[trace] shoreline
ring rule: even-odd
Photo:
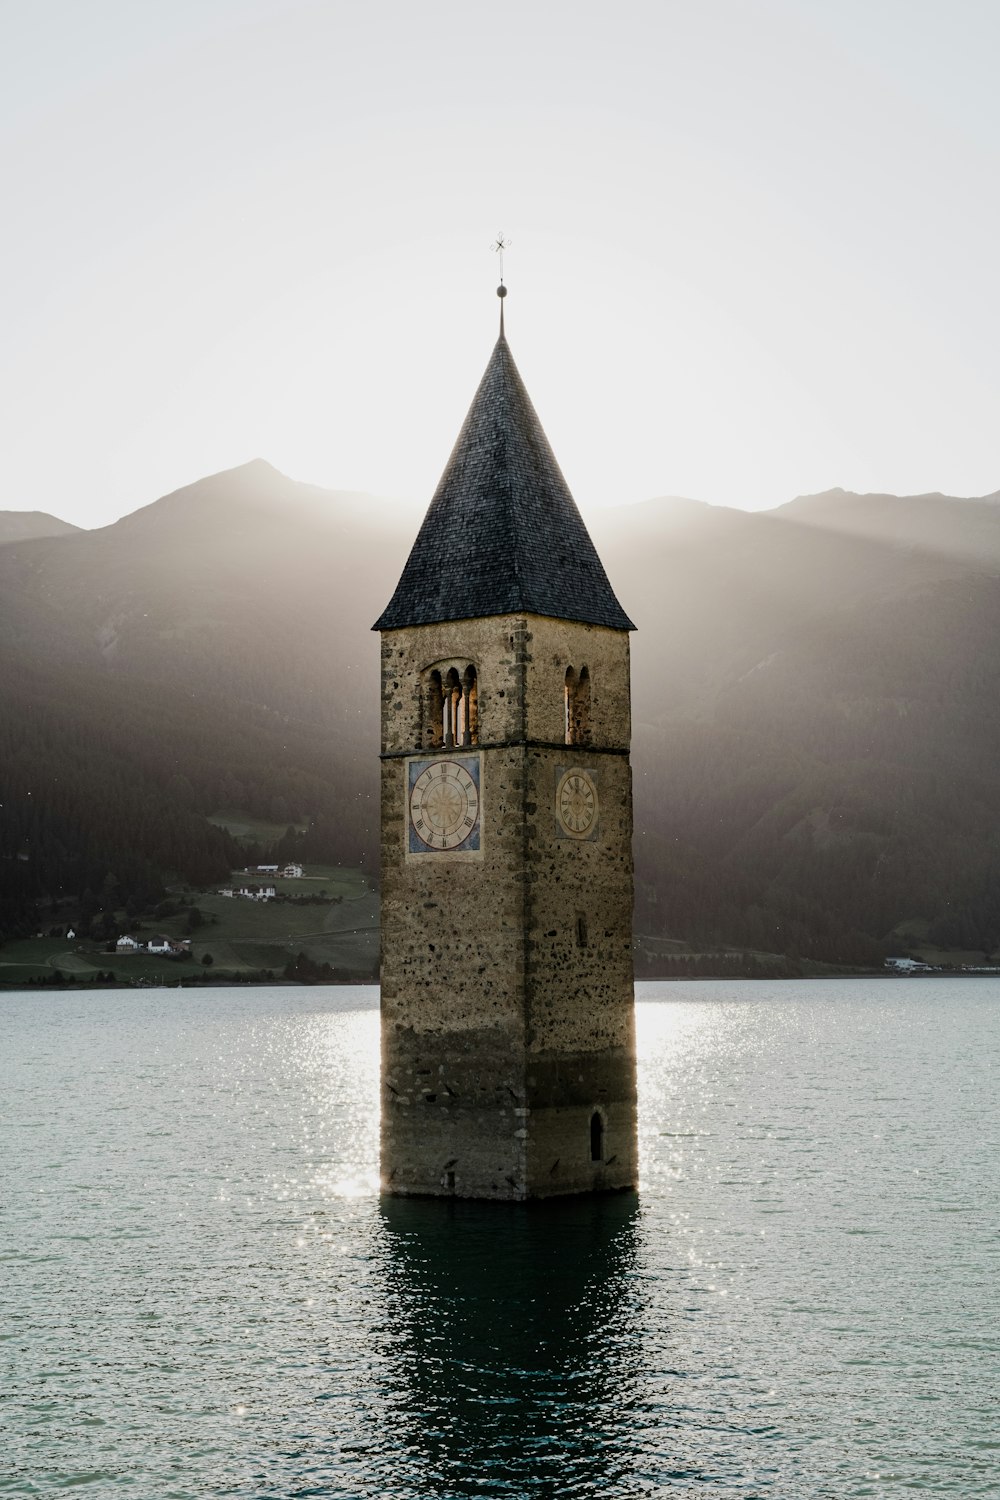
[[[10,993],[111,991],[246,989],[260,988],[379,987],[379,977],[370,975],[318,980],[300,980],[282,977],[271,979],[245,979],[230,975],[220,974],[204,979],[179,980],[174,982],[85,980],[44,980],[6,983],[0,978],[0,994]],[[935,969],[913,972],[886,972],[881,970],[845,968],[810,974],[789,974],[735,975],[731,973],[684,975],[643,975],[634,977],[634,984],[649,983],[683,984],[732,982],[755,983],[827,982],[839,979],[860,979],[892,981],[938,979],[951,980],[1000,978],[997,970]]]

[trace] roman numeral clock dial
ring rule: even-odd
[[[414,760],[409,763],[408,854],[416,854],[477,852],[479,848],[480,774],[479,756],[462,756],[446,759]]]
[[[572,768],[564,771],[557,771],[555,806],[557,822],[557,836],[578,840],[592,841],[597,838],[599,803],[595,772],[585,769]]]

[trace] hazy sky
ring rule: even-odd
[[[345,3],[261,0],[0,0],[0,298],[0,508],[42,508],[84,525],[101,524],[199,476],[262,455],[295,478],[427,503],[495,338],[497,267],[488,247],[501,227],[514,242],[506,264],[509,341],[571,486],[584,508],[670,493],[757,507],[826,487],[977,494],[1000,488],[1000,4],[995,0],[722,0]]]

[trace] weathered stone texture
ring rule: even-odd
[[[385,631],[382,644],[382,1184],[391,1192],[518,1198],[631,1186],[636,1181],[634,1032],[631,957],[632,868],[628,635],[623,631],[522,614]],[[477,668],[478,752],[481,758],[481,848],[476,854],[407,854],[406,757],[456,753],[428,750],[428,673],[449,666]],[[587,770],[600,798],[596,836],[578,839],[562,834],[556,815],[557,778],[572,766]],[[585,666],[591,682],[588,744],[566,745],[564,689],[567,669]],[[592,1161],[591,1126],[595,1111],[601,1117],[601,1157]]]

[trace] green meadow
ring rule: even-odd
[[[195,889],[172,893],[177,900],[193,904],[203,916],[203,924],[189,934],[186,914],[160,919],[145,917],[138,924],[123,917],[121,929],[144,941],[161,932],[176,939],[191,937],[191,956],[176,960],[159,955],[109,953],[95,943],[56,937],[38,937],[10,942],[0,947],[0,986],[17,986],[63,978],[85,984],[110,971],[119,983],[174,984],[185,978],[232,975],[237,978],[270,970],[279,979],[286,964],[302,952],[316,964],[329,964],[337,978],[349,983],[375,979],[378,959],[378,894],[371,879],[361,871],[315,865],[303,879],[280,881],[233,871],[232,884],[274,884],[283,895],[319,897],[318,902],[258,902]]]

